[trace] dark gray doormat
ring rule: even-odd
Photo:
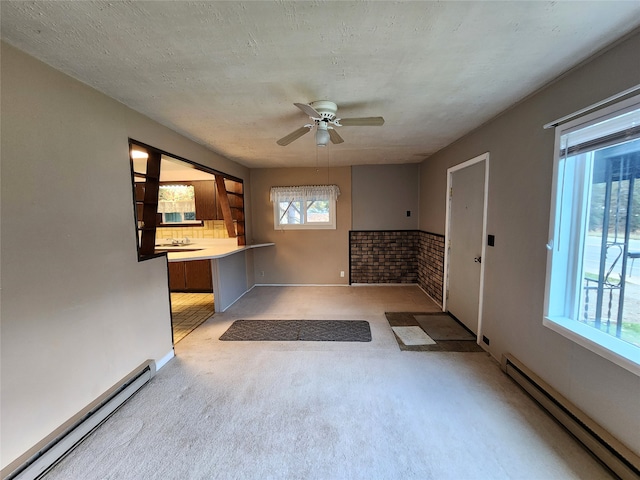
[[[368,322],[359,320],[355,321],[337,320],[236,320],[220,338],[221,341],[328,341],[351,342],[371,342],[371,330]]]
[[[436,343],[420,345],[405,345],[400,337],[394,333],[400,349],[404,351],[429,351],[452,352],[481,352],[485,351],[476,343],[475,336],[448,314],[441,312],[430,313],[420,312],[385,312],[386,317],[391,327],[419,327]]]
[[[469,340],[476,341],[476,337],[468,330],[449,315],[442,312],[442,314],[424,315],[413,314],[413,316],[425,332],[434,340]]]

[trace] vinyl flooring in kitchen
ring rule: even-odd
[[[174,344],[180,341],[200,325],[214,314],[214,297],[212,293],[171,293],[172,324],[173,330]]]

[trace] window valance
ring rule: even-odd
[[[272,187],[270,191],[270,200],[275,203],[282,202],[289,202],[297,198],[305,198],[308,200],[329,200],[335,202],[340,194],[340,188],[336,185],[309,185],[305,186],[288,186]]]
[[[181,185],[160,185],[159,190],[158,213],[176,213],[195,212],[195,190],[193,186]]]

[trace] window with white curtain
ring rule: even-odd
[[[556,127],[556,145],[548,253],[544,324],[568,338],[635,373],[640,375],[640,95]]]
[[[162,213],[162,219],[163,223],[188,223],[196,220],[195,205],[195,190],[193,186],[189,185],[161,185],[159,188],[158,205],[158,213]]]
[[[336,204],[340,191],[337,185],[313,185],[309,186],[293,186],[271,187],[270,195],[274,210],[274,226],[275,230],[298,229],[336,229]]]

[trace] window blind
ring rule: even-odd
[[[639,103],[629,107],[625,113],[607,118],[594,120],[591,124],[582,124],[562,132],[562,137],[560,149],[560,156],[564,157],[601,149],[612,145],[634,140],[640,138],[640,99]]]

